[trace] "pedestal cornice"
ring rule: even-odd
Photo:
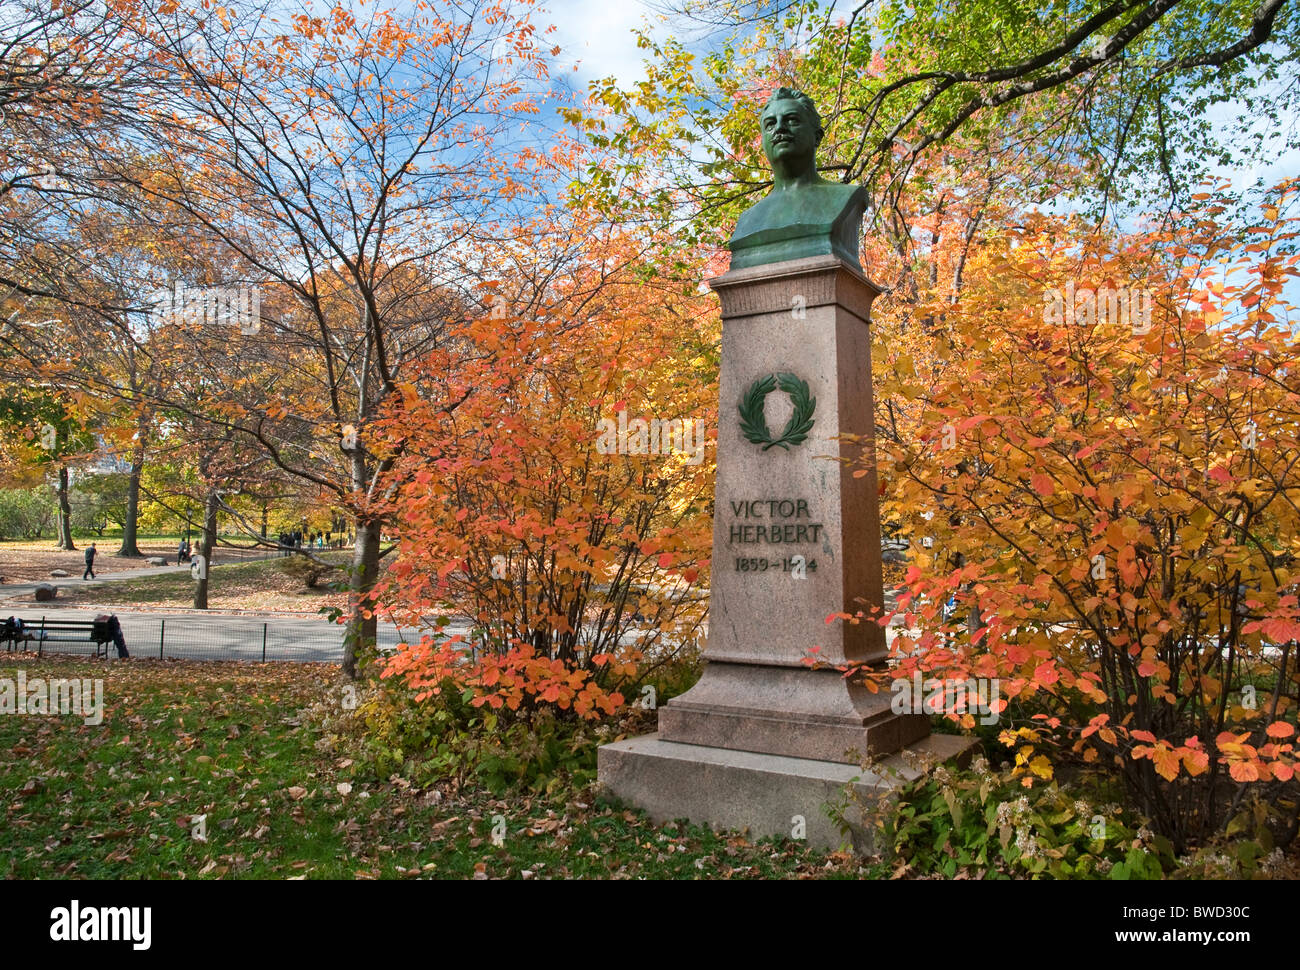
[[[733,270],[706,282],[720,297],[723,321],[769,313],[789,313],[795,305],[794,298],[801,296],[804,309],[836,304],[867,324],[872,302],[882,291],[853,267],[836,256],[816,256]]]

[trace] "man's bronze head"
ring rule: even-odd
[[[779,87],[772,94],[760,115],[763,149],[777,179],[792,179],[816,173],[816,150],[824,134],[819,113],[810,98],[802,92],[786,87]]]

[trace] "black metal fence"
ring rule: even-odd
[[[300,620],[270,619],[252,616],[154,617],[138,614],[118,614],[130,656],[168,659],[318,662],[340,663],[343,655],[344,628],[314,618]],[[19,647],[42,655],[46,653],[94,655],[95,644],[88,641],[51,640],[43,637],[38,617],[28,614],[24,619],[30,639]],[[395,645],[402,637],[392,628],[380,630],[380,649]],[[109,658],[116,656],[116,648],[108,643]]]

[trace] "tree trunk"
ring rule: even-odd
[[[143,556],[137,545],[137,536],[140,484],[144,459],[144,448],[140,444],[135,451],[128,484],[127,504],[122,543],[117,555],[122,557],[137,558]]]
[[[268,506],[264,504],[262,508],[261,531],[261,535],[263,539],[266,539],[268,535],[269,525],[269,511]]]
[[[363,613],[364,598],[374,587],[378,575],[381,522],[374,520],[365,520],[358,518],[350,590],[350,614],[345,637],[343,667],[344,674],[351,679],[357,679],[357,658],[363,650],[373,648],[376,642],[377,621],[372,611],[367,618]]]
[[[58,547],[67,550],[76,550],[71,534],[71,512],[69,494],[69,468],[65,465],[59,469],[58,500],[59,511],[58,515],[59,535]]]
[[[212,552],[215,543],[217,515],[219,498],[215,490],[209,493],[206,504],[202,535],[200,542],[200,551],[203,567],[201,573],[196,582],[193,604],[194,609],[208,609],[208,594]]]

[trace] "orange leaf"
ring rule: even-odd
[[[1196,776],[1208,770],[1209,762],[1209,757],[1207,752],[1196,750],[1190,750],[1184,749],[1182,756],[1183,764],[1189,775]]]
[[[1259,779],[1259,772],[1257,768],[1254,764],[1246,762],[1235,762],[1230,767],[1230,774],[1233,779],[1239,782],[1250,782]]]
[[[1180,759],[1174,751],[1165,745],[1159,745],[1154,752],[1153,758],[1157,773],[1169,781],[1173,781],[1178,774]]]

